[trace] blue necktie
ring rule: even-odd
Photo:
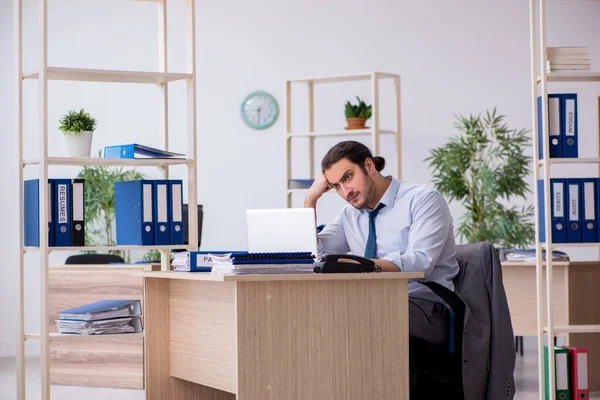
[[[378,207],[369,213],[369,233],[364,256],[366,258],[373,259],[375,258],[376,242],[375,218],[380,210],[386,205],[381,203]]]

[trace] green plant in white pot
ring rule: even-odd
[[[82,108],[80,111],[71,110],[61,118],[59,128],[64,133],[67,143],[69,156],[74,157],[91,157],[91,146],[93,134],[96,128],[96,120]]]

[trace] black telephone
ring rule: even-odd
[[[380,268],[376,266],[373,260],[358,256],[346,254],[328,254],[321,259],[323,260],[315,262],[314,273],[356,273],[379,272]],[[351,259],[359,262],[360,263],[344,262],[340,262],[339,259]]]

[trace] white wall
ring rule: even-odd
[[[368,4],[354,0],[306,1],[258,0],[251,2],[197,0],[197,21],[199,201],[205,207],[203,249],[245,248],[244,209],[256,207],[284,207],[284,118],[264,132],[247,128],[239,118],[239,103],[248,92],[259,89],[271,92],[284,107],[284,80],[295,77],[377,71],[397,73],[402,76],[402,111],[404,180],[429,183],[430,177],[425,160],[431,147],[442,145],[453,132],[454,114],[478,113],[497,106],[512,128],[531,128],[528,2],[520,0],[494,1],[402,1],[374,0]],[[93,1],[65,0],[49,2],[49,65],[117,69],[157,70],[156,4],[113,0]],[[94,152],[106,145],[133,141],[159,146],[158,113],[160,105],[159,89],[150,85],[133,85],[56,82],[49,83],[49,154],[67,155],[63,139],[56,128],[59,117],[69,109],[85,107],[99,119],[94,145]],[[18,257],[17,142],[13,128],[12,2],[1,1],[0,6],[0,146],[3,150],[0,207],[6,228],[0,230],[3,264],[0,270],[0,302],[3,306],[0,328],[0,356],[14,354]],[[600,65],[600,3],[583,1],[552,1],[548,11],[548,45],[588,45],[594,67]],[[343,124],[343,103],[357,94],[370,101],[370,91],[367,84],[319,86],[316,90],[316,130],[337,129]],[[580,94],[581,156],[594,156],[598,141],[585,137],[597,134],[597,85],[561,85],[550,89],[576,91]],[[170,70],[183,70],[183,0],[173,0],[169,15]],[[171,85],[171,121],[172,149],[185,151],[185,94],[182,82]],[[26,270],[27,330],[38,330],[39,291],[37,254],[27,255]],[[38,149],[34,143],[37,132],[37,81],[26,81],[24,88],[26,155],[35,156]],[[24,70],[37,67],[37,1],[27,0],[25,8]],[[307,129],[306,89],[294,86],[294,130]],[[306,141],[298,140],[293,166],[295,176],[307,176]],[[392,124],[391,85],[382,84],[382,128]],[[334,195],[324,200],[318,218],[325,222],[333,217],[343,202]],[[390,139],[382,141],[383,155],[388,157],[390,174],[395,162]],[[336,140],[318,139],[316,163]],[[49,176],[72,176],[77,169],[52,168]],[[55,253],[50,262],[62,262],[67,254]],[[452,204],[455,220],[460,219],[461,207]],[[35,176],[36,170],[27,168],[27,176]],[[586,251],[575,256],[596,257]],[[572,176],[595,172],[578,170]],[[172,176],[185,176],[180,168]],[[295,198],[295,205],[300,207],[302,198]],[[37,352],[37,345],[30,348],[31,354]]]

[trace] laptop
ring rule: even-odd
[[[248,252],[311,252],[317,257],[317,236],[315,214],[314,208],[286,208],[282,209],[251,209],[246,211]]]

